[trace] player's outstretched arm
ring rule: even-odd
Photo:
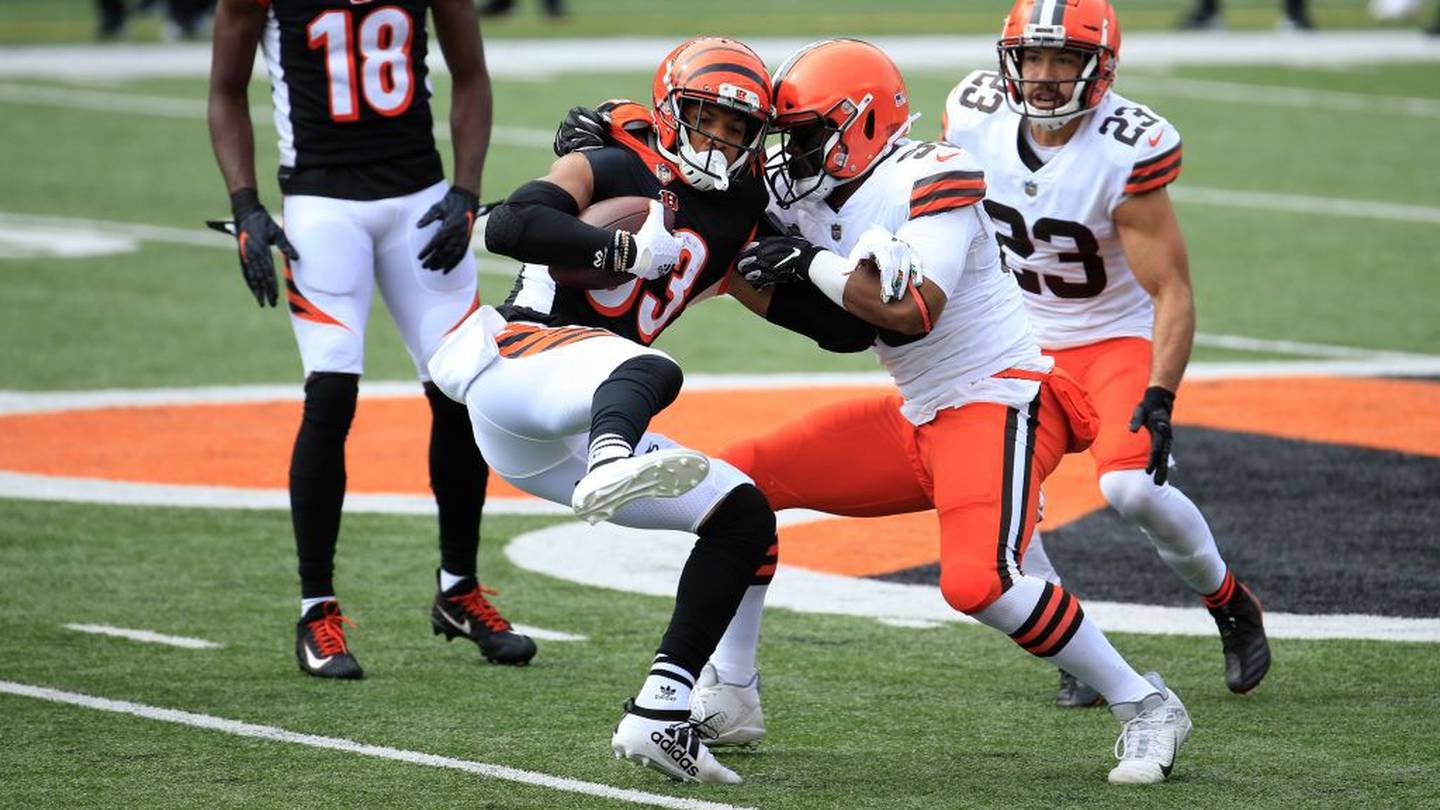
[[[874,343],[878,334],[874,326],[843,310],[812,285],[797,283],[777,285],[757,290],[732,266],[726,287],[729,294],[755,313],[773,324],[813,339],[823,350],[840,353],[852,353],[868,350]]]
[[[1145,427],[1151,435],[1151,451],[1146,470],[1158,485],[1166,482],[1172,438],[1171,416],[1175,397],[1192,349],[1195,327],[1195,310],[1184,238],[1167,192],[1162,188],[1131,197],[1115,209],[1115,221],[1131,267],[1137,279],[1152,297],[1155,312],[1152,368],[1148,387],[1134,411],[1129,428],[1133,432]]]

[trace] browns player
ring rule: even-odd
[[[441,560],[431,618],[435,633],[469,638],[491,662],[522,664],[533,656],[536,646],[501,617],[476,579],[479,524],[488,470],[472,441],[464,408],[441,395],[425,373],[425,363],[448,329],[461,321],[475,304],[475,265],[468,246],[491,124],[491,91],[472,2],[463,0],[221,0],[215,17],[209,117],[212,143],[231,198],[234,221],[224,226],[238,237],[243,276],[261,307],[278,303],[271,245],[285,254],[286,296],[306,378],[304,412],[290,466],[290,491],[302,594],[295,653],[302,672],[321,677],[358,678],[364,674],[349,647],[331,576],[346,484],[344,446],[355,409],[372,290],[378,287],[416,365],[431,410],[430,477],[438,508]],[[284,198],[284,231],[261,205],[257,189],[247,91],[257,45],[262,49],[271,80],[280,155],[279,185]],[[433,138],[426,63],[428,14],[434,14],[437,38],[453,78],[451,123],[456,179],[448,189]]]
[[[1090,450],[1104,497],[1120,514],[1149,537],[1161,557],[1210,611],[1221,634],[1227,688],[1241,694],[1260,684],[1271,661],[1259,602],[1227,567],[1205,518],[1191,500],[1167,481],[1175,397],[1194,343],[1195,309],[1184,240],[1166,189],[1181,174],[1182,144],[1174,124],[1111,89],[1120,52],[1121,31],[1109,0],[1018,0],[1007,17],[999,44],[1000,71],[975,71],[949,93],[943,126],[944,138],[975,156],[986,169],[989,185],[985,207],[998,226],[1006,266],[1015,276],[1042,349],[1090,392],[1101,415],[1100,434]],[[1099,699],[1094,690],[1062,671],[1058,706],[1084,706]],[[1058,583],[1037,534],[1025,560],[1027,570]]]

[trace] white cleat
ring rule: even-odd
[[[573,492],[571,504],[578,517],[593,525],[610,518],[619,509],[635,500],[648,497],[673,498],[689,492],[705,478],[709,470],[709,460],[704,454],[685,449],[665,449],[607,463],[591,471],[578,482]]]
[[[677,781],[719,784],[735,784],[743,781],[739,775],[718,762],[707,748],[691,722],[687,720],[656,720],[639,715],[631,702],[627,701],[626,709],[612,737],[612,750],[615,756],[658,771]]]
[[[691,697],[691,720],[706,743],[712,746],[739,746],[757,744],[765,738],[765,724],[760,699],[758,671],[746,684],[734,684],[721,682],[713,664],[707,663],[703,668]]]
[[[1172,772],[1177,752],[1190,735],[1192,724],[1188,712],[1178,696],[1167,688],[1157,673],[1147,673],[1146,678],[1160,690],[1140,701],[1111,705],[1111,712],[1124,724],[1115,745],[1115,755],[1119,762],[1108,774],[1109,784],[1156,784],[1165,780]]]

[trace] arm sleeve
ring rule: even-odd
[[[852,353],[866,350],[874,344],[877,334],[875,327],[851,314],[831,301],[816,286],[806,283],[776,285],[765,319],[772,323],[812,339],[824,350],[839,353]]]
[[[484,235],[487,250],[525,262],[563,267],[590,267],[613,270],[619,232],[599,228],[578,220],[579,208],[574,198],[562,188],[548,181],[536,180],[523,185],[489,215]]]

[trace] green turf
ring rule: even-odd
[[[226,251],[149,243],[136,253],[94,259],[0,260],[0,276],[7,293],[0,305],[0,387],[31,389],[275,381],[295,378],[300,373],[283,313],[254,308]],[[1431,316],[1440,281],[1431,270],[1440,237],[1433,225],[1181,203],[1203,330],[1432,353],[1440,351],[1440,324]],[[147,223],[199,230],[201,218],[224,215],[225,202],[201,115],[204,84],[193,79],[127,83],[109,92],[195,100],[194,120],[15,104],[8,134],[11,151],[34,159],[7,163],[0,186],[0,211]],[[1183,185],[1440,206],[1440,188],[1415,167],[1415,155],[1425,154],[1433,126],[1426,117],[1309,111],[1159,96],[1150,103],[1179,127],[1187,144]],[[736,307],[714,304],[697,307],[660,341],[693,371],[859,370],[875,368],[869,356],[823,357],[798,337],[780,336]],[[497,144],[491,151],[483,190],[492,198],[543,172],[551,158],[544,141],[555,120],[570,104],[646,92],[643,74],[602,74],[536,82],[496,82],[497,121],[534,139],[531,145]],[[1181,70],[1175,77],[1255,85],[1359,87],[1345,73],[1227,69]],[[409,378],[414,370],[384,314],[376,310],[369,336],[367,373],[374,378]],[[1440,95],[1423,66],[1366,68],[1367,82],[1399,97]],[[911,81],[915,109],[926,113],[918,131],[928,134],[954,76],[920,74]],[[263,122],[257,127],[257,152],[264,196],[275,204],[273,130]],[[481,281],[484,299],[498,301],[509,288],[506,278],[486,274]],[[443,120],[449,89],[437,81],[437,119]],[[268,104],[264,86],[256,82],[251,101]],[[1201,349],[1198,359],[1218,357]]]
[[[544,643],[535,665],[522,671],[481,665],[473,651],[432,638],[423,613],[432,588],[434,530],[426,518],[347,516],[339,561],[339,587],[360,627],[352,637],[373,677],[361,685],[306,680],[293,667],[294,563],[288,516],[282,512],[129,508],[0,502],[0,678],[642,789],[767,808],[1065,806],[1425,807],[1440,790],[1434,717],[1433,645],[1276,641],[1276,670],[1255,696],[1240,700],[1223,691],[1214,639],[1117,635],[1116,644],[1140,666],[1162,669],[1187,701],[1199,724],[1173,784],[1140,797],[1103,786],[1114,726],[1100,713],[1059,714],[1045,706],[1054,673],[993,634],[966,626],[901,631],[869,621],[774,612],[762,647],[771,738],[759,753],[725,756],[749,781],[739,788],[679,788],[606,756],[618,701],[634,689],[665,622],[669,601],[571,585],[511,567],[499,551],[506,540],[549,519],[487,518],[482,566],[516,621],[592,636],[587,644]],[[145,242],[136,253],[83,259],[0,259],[0,389],[83,389],[298,381],[300,370],[284,312],[255,308],[229,250]],[[619,807],[461,774],[255,741],[0,695],[0,804],[8,806],[342,806]],[[1204,331],[1440,354],[1435,225],[1180,203]],[[1440,206],[1440,189],[1426,170],[1434,118],[1195,100],[1163,85],[1176,79],[1437,99],[1433,64],[1333,70],[1198,68],[1135,75],[1159,89],[1135,95],[1175,122],[1186,139],[1186,186]],[[29,84],[192,100],[189,120],[0,102],[10,159],[0,164],[0,211],[194,228],[226,207],[203,124],[203,80],[156,80],[97,85]],[[761,323],[726,301],[691,311],[660,342],[691,372],[875,369],[870,355],[830,357]],[[647,92],[647,76],[599,74],[496,84],[497,125],[531,130],[532,144],[494,146],[484,181],[490,198],[545,170],[548,132],[569,104]],[[86,34],[88,7],[9,0],[0,4],[0,38],[34,37],[37,25]],[[69,621],[109,623],[224,640],[226,649],[199,653],[76,634],[59,627]],[[403,380],[414,370],[386,317],[376,311],[368,338],[368,376]],[[928,136],[953,76],[915,75],[911,94]],[[275,205],[273,129],[257,129],[263,195]],[[1235,3],[1237,19],[1268,25],[1273,3]],[[1276,355],[1200,349],[1197,360],[1266,360]],[[510,280],[482,274],[482,297],[500,300]],[[1135,11],[1164,23],[1177,5],[1155,1]],[[1321,3],[1319,19],[1362,12]],[[447,84],[437,80],[437,119],[444,120]],[[678,4],[661,14],[700,14],[695,4]],[[776,5],[776,15],[817,5]],[[251,101],[268,103],[258,82]]]
[[[880,5],[870,0],[787,0],[710,3],[699,0],[672,0],[663,4],[642,0],[567,0],[570,15],[560,21],[540,16],[538,0],[519,0],[515,15],[482,23],[486,37],[540,37],[690,35],[701,32],[739,36],[784,35],[986,33],[997,31],[1009,5],[1004,0],[947,4],[924,0],[894,0]],[[91,0],[8,0],[0,6],[0,43],[88,41],[95,36],[97,20]],[[1175,0],[1127,0],[1121,7],[1126,32],[1172,28],[1189,3]],[[1323,28],[1408,27],[1412,22],[1379,23],[1369,17],[1363,4],[1349,0],[1319,0],[1310,4],[1316,23]],[[1225,4],[1227,25],[1232,29],[1271,29],[1278,17],[1276,0],[1229,0]],[[132,17],[125,40],[156,41],[162,34],[158,15]]]
[[[617,704],[636,685],[668,613],[668,600],[581,587],[514,569],[500,556],[498,540],[545,523],[535,519],[486,519],[482,565],[508,611],[522,622],[591,636],[587,643],[544,642],[533,666],[517,669],[485,665],[466,647],[432,637],[423,611],[432,594],[433,526],[426,518],[347,516],[336,584],[358,626],[350,637],[371,677],[359,684],[306,679],[294,667],[290,642],[294,617],[288,516],[281,512],[215,512],[0,501],[0,632],[6,639],[2,679],[652,791],[769,808],[1059,806],[1131,806],[1136,796],[1104,785],[1115,725],[1102,711],[1058,712],[1047,705],[1054,672],[990,631],[964,626],[904,631],[869,621],[772,611],[762,645],[770,738],[757,753],[724,756],[748,781],[740,787],[679,788],[607,756]],[[1422,806],[1440,787],[1432,758],[1440,731],[1413,721],[1440,711],[1432,680],[1433,651],[1428,645],[1277,641],[1275,670],[1258,693],[1243,699],[1224,691],[1214,639],[1118,636],[1115,643],[1142,667],[1163,669],[1198,721],[1171,785],[1145,793],[1145,806]],[[612,807],[617,805],[422,768],[233,737],[1,695],[6,730],[0,741],[7,806],[87,806],[114,796],[143,805],[327,806],[358,805],[525,807]],[[219,640],[225,648],[199,652],[80,634],[59,627],[66,622],[106,623]]]

